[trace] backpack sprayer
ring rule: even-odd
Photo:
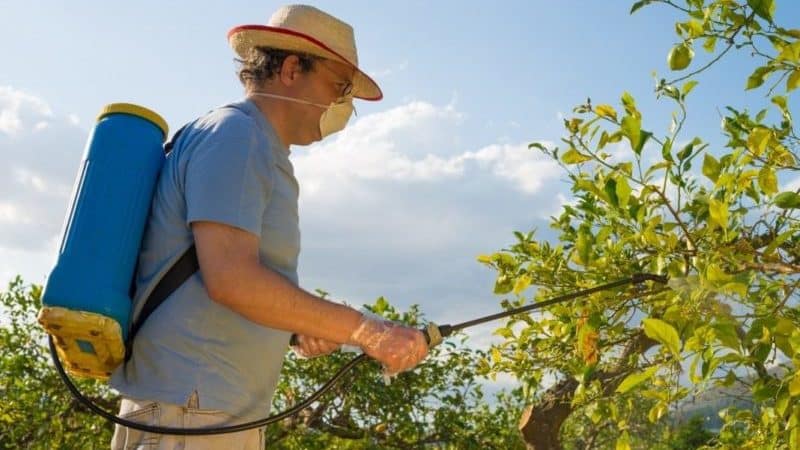
[[[75,184],[71,204],[68,209],[58,258],[45,286],[39,320],[49,335],[50,352],[59,375],[73,396],[91,411],[116,424],[150,433],[184,435],[205,435],[231,433],[261,427],[299,413],[331,388],[349,370],[368,358],[365,354],[353,358],[316,392],[290,409],[259,420],[230,426],[196,429],[151,426],[123,419],[101,408],[84,396],[72,382],[68,374],[104,380],[124,361],[135,333],[149,314],[198,268],[194,246],[190,247],[158,284],[143,306],[139,319],[131,325],[133,289],[132,285],[137,257],[159,172],[172,143],[163,144],[168,133],[167,123],[157,114],[137,105],[118,103],[106,106],[101,112],[87,144]],[[453,333],[476,325],[566,302],[598,292],[647,281],[665,284],[668,277],[652,274],[636,274],[631,277],[454,325],[438,325],[431,323],[422,331],[431,348]],[[292,336],[292,345],[296,344],[296,336]]]

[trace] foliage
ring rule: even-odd
[[[800,30],[781,27],[773,0],[686,0],[680,4],[667,0],[641,0],[633,4],[631,13],[649,4],[664,4],[684,12],[686,20],[675,24],[679,41],[669,53],[690,61],[667,61],[675,69],[691,68],[694,46],[699,44],[710,55],[707,64],[675,80],[656,79],[656,97],[675,106],[667,131],[652,129],[630,93],[623,93],[618,105],[586,103],[576,106],[573,117],[565,119],[563,147],[530,144],[562,165],[574,197],[550,223],[557,235],[558,243],[536,238],[535,232],[517,233],[514,245],[478,260],[497,271],[496,293],[510,296],[502,304],[508,308],[646,272],[670,276],[668,286],[648,281],[638,286],[597,293],[575,303],[550,306],[538,316],[517,315],[496,332],[506,340],[494,348],[482,367],[485,373],[509,373],[520,379],[534,411],[555,411],[566,406],[569,417],[579,411],[596,410],[594,427],[615,429],[617,450],[633,447],[637,401],[648,400],[647,421],[659,424],[682,399],[713,386],[747,381],[759,410],[725,415],[718,448],[800,448],[800,377],[797,372],[800,343],[800,312],[797,308],[800,265],[800,191],[779,187],[798,177],[798,138],[793,125],[789,98],[800,82]],[[749,74],[741,74],[743,90],[767,89],[764,109],[755,113],[729,106],[725,108],[721,136],[685,136],[682,132],[689,117],[685,100],[698,85],[697,75],[708,69],[733,48],[751,52],[756,68]],[[538,288],[529,298],[525,291],[534,281]],[[578,438],[564,434],[565,443]]]
[[[0,404],[0,449],[45,449],[62,448],[77,449],[108,448],[114,428],[102,418],[84,411],[71,396],[64,386],[51,364],[49,351],[46,346],[45,334],[34,319],[41,306],[41,285],[27,285],[18,277],[9,283],[8,289],[0,294],[0,396],[3,400]],[[108,409],[116,410],[119,406],[105,385],[88,381],[77,381],[81,391]]]
[[[704,429],[703,420],[700,416],[695,416],[679,427],[669,443],[670,450],[693,450],[701,447],[709,443],[715,435]]]

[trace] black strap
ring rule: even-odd
[[[197,258],[195,245],[192,244],[161,279],[145,301],[139,316],[133,322],[125,344],[126,348],[125,362],[131,358],[133,341],[140,328],[153,311],[159,306],[179,287],[191,276],[199,270],[199,263]],[[180,128],[164,146],[165,154],[169,154],[182,131],[186,128],[187,124]],[[138,261],[131,286],[131,297],[133,300],[135,293],[135,274],[138,269]]]
[[[190,277],[199,270],[199,264],[194,243],[183,254],[162,278],[147,298],[137,319],[134,321],[126,343],[126,362],[130,357],[134,339],[139,330],[148,317],[176,290]]]

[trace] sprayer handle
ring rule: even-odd
[[[424,335],[429,348],[432,348],[438,345],[442,342],[444,338],[448,337],[453,331],[451,325],[437,325],[433,322],[429,322],[426,328],[421,330]]]

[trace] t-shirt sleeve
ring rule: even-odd
[[[264,211],[270,198],[272,186],[271,177],[270,150],[253,120],[237,113],[223,119],[198,136],[186,167],[185,192],[188,225],[197,221],[209,221],[229,225],[260,236]]]

